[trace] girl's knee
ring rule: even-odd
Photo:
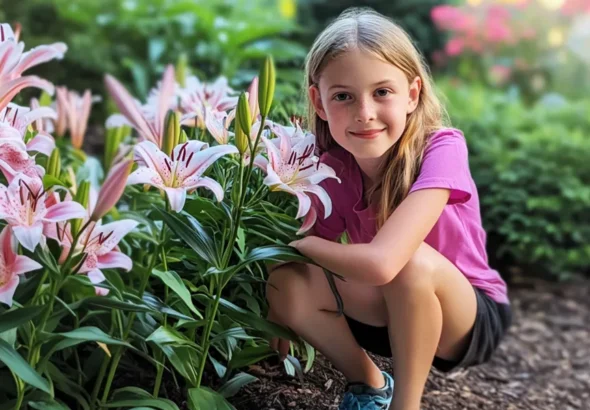
[[[310,296],[313,288],[311,274],[309,268],[305,265],[297,263],[290,263],[281,266],[272,271],[267,282],[266,291],[267,299],[272,310],[285,325],[289,325],[303,318],[309,312],[310,300]]]
[[[434,261],[429,256],[429,252],[425,251],[421,247],[414,254],[408,262],[392,280],[382,287],[384,293],[405,293],[417,291],[424,291],[435,290],[435,283],[434,283],[436,268]]]

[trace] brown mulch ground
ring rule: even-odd
[[[512,409],[559,410],[590,409],[590,281],[565,284],[547,284],[542,282],[524,283],[512,286],[513,325],[494,358],[487,364],[445,375],[433,370],[427,383],[423,400],[423,410],[488,409]],[[305,377],[303,386],[297,379],[286,375],[281,365],[264,363],[260,366],[252,366],[249,373],[258,376],[260,380],[245,387],[231,401],[238,410],[280,410],[285,409],[318,410],[337,409],[344,386],[343,376],[320,357],[313,368]],[[391,362],[376,356],[377,363],[385,370],[391,371]]]

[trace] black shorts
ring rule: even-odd
[[[477,313],[469,344],[462,358],[456,361],[449,361],[438,357],[434,357],[433,366],[444,373],[455,369],[469,367],[487,362],[495,351],[511,323],[512,317],[510,305],[496,302],[479,289],[474,287],[477,301]],[[392,357],[387,327],[376,327],[359,322],[349,317],[345,316],[351,330],[360,346],[367,351],[386,357]]]

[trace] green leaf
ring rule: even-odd
[[[22,356],[7,343],[3,340],[0,339],[0,362],[2,362],[15,374],[26,383],[39,389],[51,395],[51,390],[48,382],[35,371],[22,357]]]
[[[220,300],[220,310],[238,322],[245,324],[258,331],[261,331],[270,336],[281,337],[290,340],[296,340],[299,338],[295,333],[288,329],[268,321],[265,319],[237,306],[234,304],[222,298]],[[206,304],[209,298],[204,295],[196,295],[195,297],[199,299],[205,299],[202,301]]]
[[[219,388],[218,393],[227,398],[234,396],[244,386],[248,384],[258,380],[256,377],[246,373],[242,372],[236,375]]]
[[[60,269],[55,259],[47,247],[38,246],[35,250],[35,254],[36,258],[35,259],[43,265],[47,269],[55,275],[60,276]]]
[[[45,306],[29,306],[31,307],[26,307],[14,309],[7,312],[2,313],[0,316],[0,333],[4,332],[13,328],[16,328],[27,322],[35,317],[44,310]]]
[[[158,207],[157,211],[161,214],[163,219],[177,236],[189,246],[204,260],[213,266],[218,266],[216,247],[212,239],[196,219],[189,215],[187,218],[188,224],[182,221],[175,213],[162,211]]]
[[[202,387],[200,388],[192,388],[188,390],[188,406],[189,410],[235,410],[235,408],[220,394],[206,387]]]
[[[172,328],[161,326],[150,335],[146,340],[156,343],[158,345],[188,346],[200,351],[202,350],[196,343],[188,338],[178,331]]]
[[[92,326],[86,327],[81,327],[68,332],[62,333],[57,334],[68,339],[78,340],[82,342],[86,341],[101,342],[106,344],[123,345],[129,347],[133,347],[125,342],[121,340],[115,339],[111,337],[105,333],[100,329]]]
[[[271,356],[276,355],[276,351],[266,344],[261,346],[247,346],[242,349],[234,354],[229,364],[229,367],[234,369],[244,367],[253,364],[257,363],[266,358]]]
[[[198,318],[202,319],[204,317],[193,304],[190,292],[180,277],[176,272],[172,271],[163,272],[153,268],[152,273],[153,274],[158,277],[171,289],[178,295],[187,306]]]
[[[162,410],[179,410],[178,406],[170,400],[164,399],[142,399],[138,398],[138,399],[123,400],[110,402],[101,406],[108,408],[125,407],[135,407],[139,406],[144,407],[149,407]]]
[[[59,186],[65,186],[65,185],[61,180],[56,177],[49,174],[45,174],[43,177],[43,186],[45,191],[47,191],[54,186],[58,185]]]
[[[29,401],[28,404],[31,407],[37,410],[70,410],[70,408],[63,404],[59,403],[55,401],[51,401],[35,402]]]

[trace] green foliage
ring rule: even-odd
[[[272,0],[53,0],[0,0],[0,21],[21,22],[23,27],[21,37],[29,47],[61,41],[65,42],[69,48],[63,61],[51,62],[31,71],[57,84],[64,84],[73,89],[91,88],[95,93],[102,89],[103,75],[108,73],[132,83],[131,92],[140,99],[145,99],[149,90],[161,74],[166,64],[177,61],[183,54],[187,57],[190,71],[205,81],[219,75],[227,76],[237,88],[252,80],[266,54],[272,54],[278,65],[296,65],[303,60],[307,49],[287,38],[287,34],[303,30],[291,18],[280,16],[277,2]],[[297,94],[301,75],[299,71],[279,70],[276,77],[284,84],[277,91],[277,96]]]
[[[471,171],[480,193],[483,222],[488,234],[488,247],[495,264],[521,266],[530,275],[546,274],[564,279],[573,274],[590,274],[588,262],[590,258],[590,167],[590,144],[588,137],[590,130],[590,100],[568,103],[540,103],[531,109],[524,106],[517,96],[496,92],[477,86],[468,87],[441,81],[441,87],[448,98],[448,106],[454,126],[463,130],[469,143]]]

